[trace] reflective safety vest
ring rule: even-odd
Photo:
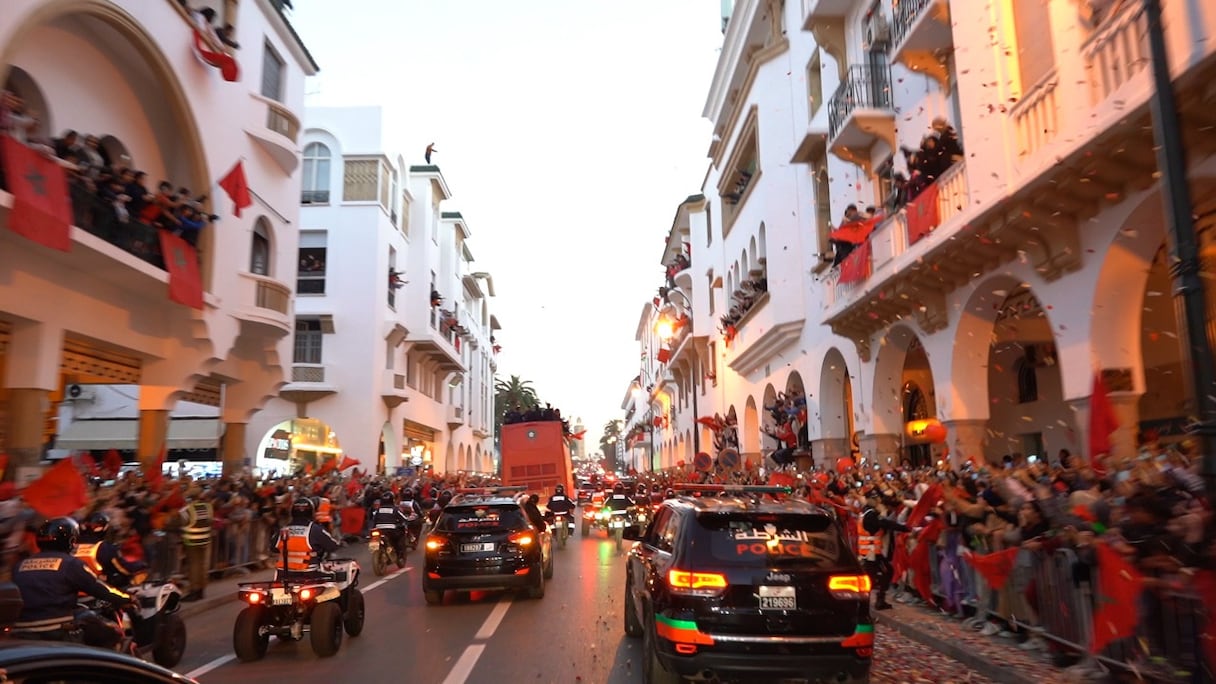
[[[211,540],[213,521],[213,510],[211,504],[204,502],[194,502],[187,505],[185,512],[187,516],[186,523],[181,532],[183,544],[187,546],[200,546],[209,544]]]
[[[292,525],[285,528],[286,540],[281,536],[275,548],[277,552],[276,569],[284,570],[284,552],[283,544],[286,543],[286,570],[296,572],[314,570],[318,568],[319,564],[310,541],[311,524],[305,525]]]
[[[864,519],[864,513],[857,521],[858,547],[858,555],[861,560],[875,560],[882,552],[883,533],[881,530],[874,534],[870,534],[865,530],[863,521]]]
[[[325,497],[321,497],[314,516],[314,521],[321,523],[328,523],[332,522],[332,514],[331,503],[329,499]]]
[[[85,566],[96,575],[103,578],[103,569],[97,558],[100,542],[95,543],[78,543],[73,553],[74,556],[84,562]]]

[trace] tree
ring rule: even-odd
[[[539,404],[539,399],[531,381],[522,380],[518,375],[511,375],[507,380],[498,380],[495,386],[495,435],[499,434],[505,413],[512,408],[524,409]]]
[[[604,426],[599,445],[606,464],[611,464],[611,469],[615,469],[616,463],[616,443],[623,437],[621,433],[622,427],[622,421],[618,419],[607,422]]]

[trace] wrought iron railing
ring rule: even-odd
[[[829,139],[834,139],[840,132],[851,114],[858,108],[883,109],[892,109],[889,69],[867,65],[851,65],[842,81],[829,101]]]
[[[894,45],[900,45],[917,19],[928,6],[938,0],[901,0],[893,7],[893,25],[892,29]]]

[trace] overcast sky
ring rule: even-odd
[[[642,307],[663,282],[662,249],[678,203],[701,190],[711,129],[701,115],[721,44],[719,1],[711,0],[294,0],[293,22],[322,69],[308,85],[308,105],[381,105],[385,108],[392,137],[399,142],[409,164],[421,164],[425,145],[435,142],[435,158],[454,194],[444,210],[462,212],[473,234],[470,244],[478,269],[493,273],[497,296],[490,305],[500,321],[499,377],[517,375],[532,382],[542,399],[586,423],[588,449],[595,449],[604,423],[623,416],[619,406],[640,363],[634,336]]]

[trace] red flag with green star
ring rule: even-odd
[[[73,215],[69,198],[66,174],[63,167],[34,150],[7,136],[0,136],[0,147],[8,189],[15,196],[8,222],[10,230],[44,246],[66,252],[70,250]]]
[[[1096,588],[1093,636],[1090,652],[1098,655],[1109,643],[1134,635],[1138,620],[1138,605],[1143,586],[1143,577],[1133,565],[1107,543],[1099,542],[1095,547],[1097,560],[1098,576]]]
[[[197,253],[195,249],[183,239],[163,229],[159,234],[163,257],[169,276],[169,298],[173,301],[199,310],[203,310],[203,293]]]

